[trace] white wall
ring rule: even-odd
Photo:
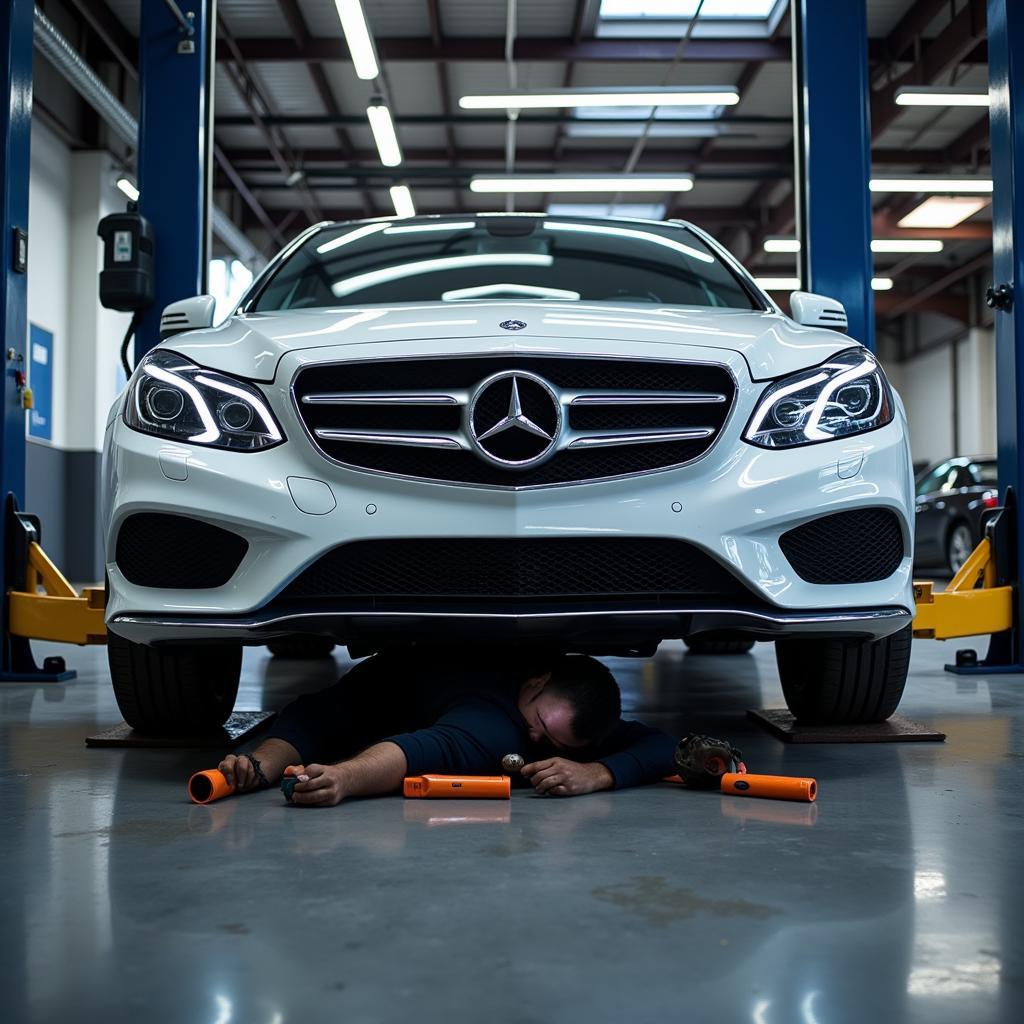
[[[53,377],[53,421],[52,444],[67,448],[66,386],[68,378],[68,291],[70,228],[71,153],[58,137],[36,122],[32,123],[29,210],[29,242],[27,288],[28,321],[53,333],[52,373]]]
[[[949,342],[907,361],[888,365],[886,371],[905,402],[910,428],[913,461],[935,461],[955,455],[994,455],[996,450],[995,391],[996,378],[994,340],[991,329],[974,328],[965,339],[956,343],[956,356],[959,381],[959,436],[954,450],[953,423],[953,354]]]
[[[951,360],[949,347],[944,346],[907,361],[886,368],[905,404],[909,423],[912,454],[914,461],[932,461],[948,457],[953,454],[952,393]]]
[[[54,333],[52,446],[75,451],[100,451],[107,411],[116,396],[119,345],[131,315],[102,309],[98,300],[98,273],[102,263],[102,244],[95,231],[100,217],[124,207],[124,197],[115,189],[116,170],[108,154],[97,152],[72,152],[42,124],[32,123],[29,228],[28,320]]]
[[[960,424],[960,448],[963,455],[996,455],[996,381],[994,332],[990,329],[975,328],[970,331],[967,339],[958,345],[959,402]]]

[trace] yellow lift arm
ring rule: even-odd
[[[102,588],[85,588],[80,595],[37,543],[32,541],[28,543],[26,576],[23,589],[8,591],[8,630],[11,635],[32,639],[45,640],[82,645],[107,643],[104,618],[105,596]],[[45,592],[38,593],[40,584]]]
[[[914,582],[914,592],[917,608],[913,626],[914,638],[946,639],[1003,632],[1013,627],[1013,586],[998,586],[992,543],[987,536],[977,546],[943,592],[934,592],[932,582]]]

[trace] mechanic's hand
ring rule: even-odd
[[[248,757],[230,754],[221,761],[218,768],[230,784],[234,785],[236,792],[245,792],[256,789],[258,785],[258,779]]]
[[[297,775],[298,781],[293,792],[292,803],[314,806],[333,806],[341,802],[345,795],[343,788],[343,774],[339,765],[329,765],[309,764]]]
[[[611,788],[615,782],[610,771],[601,763],[581,763],[560,757],[556,757],[528,764],[521,769],[521,774],[530,781],[537,793],[559,796],[574,796]]]

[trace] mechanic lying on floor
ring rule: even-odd
[[[674,773],[673,756],[677,740],[658,730],[620,718],[620,690],[606,666],[588,656],[559,656],[540,674],[517,672],[499,651],[476,659],[464,657],[380,654],[361,662],[332,686],[320,692],[300,697],[280,713],[269,735],[251,754],[227,755],[218,767],[241,793],[277,784],[289,765],[300,765],[293,803],[330,807],[348,797],[381,795],[400,791],[404,776],[428,773],[494,775],[501,773],[501,758],[515,752],[527,759],[522,774],[540,794],[571,796],[654,781]]]

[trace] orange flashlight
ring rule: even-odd
[[[790,777],[744,773],[725,773],[721,779],[721,790],[723,794],[811,802],[815,801],[817,794],[817,781],[812,778]]]
[[[199,804],[207,804],[234,794],[235,786],[227,780],[223,773],[218,769],[211,769],[198,772],[192,775],[188,782],[187,791],[192,801]]]
[[[511,791],[511,781],[509,776],[471,776],[426,774],[419,776],[409,776],[404,779],[403,794],[406,798],[452,798],[475,799],[510,799]]]

